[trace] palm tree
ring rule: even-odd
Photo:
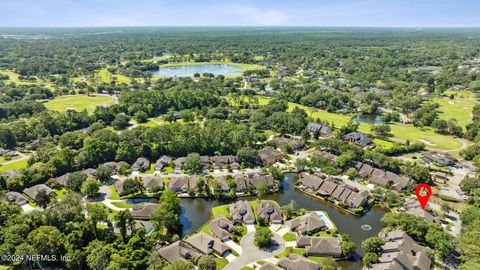
[[[126,238],[127,230],[127,226],[131,227],[132,229],[133,225],[133,221],[134,222],[133,218],[127,209],[116,213],[114,217],[115,223],[116,226],[120,228],[121,238],[122,236],[122,241],[125,242]]]

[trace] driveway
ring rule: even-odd
[[[248,232],[241,240],[240,245],[242,249],[241,255],[232,261],[223,268],[223,270],[236,270],[240,269],[245,266],[255,262],[259,260],[270,258],[281,252],[285,249],[285,242],[282,237],[275,233],[273,239],[275,243],[271,248],[267,249],[260,249],[253,244],[255,232]]]
[[[237,253],[240,254],[242,253],[242,249],[241,246],[234,242],[235,241],[230,240],[223,243],[225,243],[225,244]]]

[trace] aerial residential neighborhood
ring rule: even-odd
[[[314,1],[239,1],[158,1],[2,0],[0,22],[0,270],[32,269],[161,270],[480,270],[480,33],[479,3],[471,0],[408,1],[364,0]]]

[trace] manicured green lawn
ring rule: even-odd
[[[223,258],[218,258],[218,257],[214,260],[216,260],[216,269],[218,270],[222,269],[228,264],[228,260],[222,257]]]
[[[392,136],[393,134],[392,140],[400,142],[404,142],[408,140],[411,142],[420,142],[425,143],[427,148],[434,150],[445,150],[450,151],[458,149],[462,146],[462,141],[451,136],[447,136],[436,133],[431,129],[427,128],[422,129],[411,124],[394,123],[390,124]],[[289,102],[288,107],[288,111],[292,111],[296,107],[304,109],[307,114],[312,117],[327,121],[331,124],[334,123],[337,128],[346,124],[351,120],[352,116],[332,113],[326,111]],[[271,98],[263,96],[257,96],[259,105],[264,105],[268,103]],[[360,123],[359,130],[366,133],[370,133],[371,125]],[[233,99],[227,95],[226,99],[233,105]],[[381,143],[381,145],[387,145],[387,142],[376,141]]]
[[[154,173],[155,168],[155,164],[153,163],[151,163],[150,166],[149,170],[148,170],[144,172],[140,172],[140,174],[150,174]]]
[[[28,159],[24,159],[0,166],[0,172],[11,170],[18,170],[24,168],[26,168],[28,164],[27,163]]]
[[[255,270],[253,268],[249,267],[243,267],[239,270]]]
[[[62,112],[70,109],[78,111],[82,111],[85,109],[92,114],[96,107],[102,105],[110,105],[114,103],[114,101],[111,96],[102,96],[98,95],[94,96],[78,95],[72,96],[61,96],[49,101],[44,104],[49,110],[53,110]]]
[[[213,216],[219,215],[223,215],[224,217],[228,217],[229,205],[228,203],[227,205],[223,205],[212,208],[212,212]]]
[[[56,196],[58,199],[62,199],[64,198],[66,193],[67,193],[67,190],[64,188],[60,190],[56,189],[54,189],[55,194],[56,192]]]
[[[113,205],[120,208],[132,208],[133,206],[132,204],[128,204],[120,201],[118,202],[111,202],[112,204]]]
[[[283,239],[286,241],[295,241],[296,239],[296,234],[292,232],[290,232],[286,233],[284,236],[283,234]]]
[[[107,199],[115,200],[119,200],[120,198],[120,196],[116,190],[114,185],[113,184],[109,186],[109,187],[112,192],[111,196]]]
[[[455,92],[451,91],[446,91],[442,97],[437,97],[432,100],[440,105],[439,112],[440,110],[439,118],[447,120],[453,118],[457,120],[460,126],[464,127],[471,122],[471,113],[473,108],[478,102],[475,97],[475,94],[469,91],[459,91]],[[452,94],[456,95],[454,99],[450,99],[449,96]]]

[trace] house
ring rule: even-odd
[[[261,267],[257,269],[261,270],[280,270],[280,268],[272,264],[268,263],[264,263],[264,264],[260,266]]]
[[[326,178],[323,183],[317,191],[317,193],[323,196],[331,196],[338,185],[335,181],[332,181],[332,178]]]
[[[385,176],[390,185],[391,189],[392,189],[398,192],[403,192],[411,181],[411,179],[407,177],[398,175],[394,173],[387,171],[386,172]]]
[[[124,182],[123,180],[117,180],[116,182],[115,180],[114,186],[116,190],[119,195],[123,195],[124,191],[124,190],[123,186]]]
[[[139,157],[132,166],[132,172],[146,171],[150,169],[150,161],[147,159],[143,157]]]
[[[113,162],[108,162],[101,164],[104,166],[108,166],[112,168],[113,170],[113,174],[115,174],[117,172],[118,168],[118,163],[111,161]]]
[[[254,213],[250,204],[248,201],[238,201],[229,205],[229,218],[236,224],[254,224],[255,222],[255,218]]]
[[[364,190],[365,191],[357,192],[352,192],[345,200],[341,200],[343,201],[351,208],[357,208],[366,204],[370,195],[368,191]]]
[[[184,162],[185,162],[186,158],[187,157],[180,157],[176,159],[175,162],[175,169],[176,171],[180,171]]]
[[[82,172],[89,177],[96,178],[97,176],[96,177],[97,170],[93,168],[87,168],[89,169],[84,169]]]
[[[280,258],[277,264],[277,265],[283,269],[288,270],[321,270],[321,265],[311,260],[299,255],[293,253],[285,257]]]
[[[307,130],[316,137],[320,136],[321,137],[327,137],[332,135],[332,130],[329,126],[311,122],[307,124]]]
[[[282,154],[281,152],[276,150],[271,147],[266,147],[258,151],[258,155],[264,164],[271,165],[275,163],[282,158]]]
[[[279,138],[274,138],[273,140],[275,143],[276,144],[276,148],[280,148],[286,145],[287,145],[293,149],[294,150],[299,150],[303,148],[304,146],[304,145],[303,141],[299,140],[290,139],[282,137],[277,137]]]
[[[353,132],[343,136],[343,139],[348,142],[354,144],[358,145],[365,148],[366,147],[371,145],[373,141],[364,133],[358,132]]]
[[[449,177],[446,173],[442,172],[432,172],[431,174],[432,180],[436,182],[437,183],[442,184],[446,184],[449,179]]]
[[[390,184],[387,178],[386,179],[386,175],[385,171],[378,169],[374,168],[370,175],[369,182],[381,187],[386,187]]]
[[[173,263],[179,260],[186,260],[195,259],[201,256],[201,254],[182,241],[179,240],[169,245],[157,246],[156,248],[159,255],[169,263]]]
[[[305,248],[306,255],[311,256],[325,256],[340,257],[342,256],[342,252],[340,244],[340,239],[335,237],[312,237],[304,236],[297,239],[296,244],[297,242],[297,247],[301,248]]]
[[[208,171],[212,166],[212,164],[210,160],[210,157],[208,156],[200,156],[200,159],[203,165],[204,169]]]
[[[422,208],[417,200],[408,198],[405,202],[403,206],[398,208],[398,212],[410,214],[415,216],[423,218],[425,221],[435,223],[439,223],[439,221],[435,212],[428,205],[424,208]]]
[[[433,152],[428,152],[423,155],[423,158],[428,161],[432,163],[437,164],[441,166],[455,166],[457,162],[457,160],[447,153]]]
[[[6,193],[5,200],[6,202],[15,204],[20,205],[28,204],[26,199],[23,195],[19,193],[14,191],[11,191]]]
[[[143,185],[146,191],[149,192],[156,192],[154,191],[162,190],[164,186],[164,183],[162,177],[157,175],[150,175],[152,176],[147,176],[143,178]]]
[[[162,155],[157,161],[155,165],[155,171],[161,171],[164,167],[169,166],[169,165],[172,161],[172,157],[166,155]]]
[[[231,233],[234,229],[235,231],[235,226],[228,220],[222,216],[218,216],[211,220],[209,224],[209,229],[212,234],[212,235],[216,237],[222,241],[227,241],[231,239]]]
[[[312,212],[285,222],[285,227],[293,231],[298,233],[299,235],[303,235],[316,232],[327,228],[325,222],[314,212]]]
[[[189,244],[201,253],[205,255],[216,254],[222,256],[231,249],[225,244],[209,235],[204,232],[201,232],[187,238],[186,241]]]
[[[225,175],[221,175],[216,177],[215,176],[216,186],[216,191],[227,192],[229,192],[230,191],[230,187],[228,183],[228,177],[232,177],[230,176]]]
[[[236,164],[238,165],[239,160],[238,159],[236,156],[230,155],[226,155],[228,156],[216,156],[210,157],[210,161],[213,165],[213,168],[216,169],[224,169],[231,168],[231,165]]]
[[[371,176],[372,173],[374,169],[373,167],[367,164],[361,163],[359,162],[360,164],[357,163],[356,167],[359,167],[358,172],[358,176],[365,179]]]
[[[137,204],[133,206],[134,207],[130,210],[130,214],[131,214],[133,218],[138,219],[150,219],[150,217],[153,213],[158,206],[159,208],[159,205],[155,204]]]
[[[52,178],[50,178],[47,182],[48,185],[53,186],[51,185],[56,186],[65,187],[67,183],[66,182],[69,174],[67,173],[60,176]]]
[[[178,192],[183,192],[183,193],[187,192],[190,187],[189,184],[190,182],[188,177],[186,176],[174,176],[176,177],[171,177],[169,180],[169,189]]]
[[[464,201],[463,197],[462,196],[456,189],[447,187],[442,187],[439,192],[439,196],[447,199],[451,201],[455,201],[460,202]]]
[[[234,176],[235,190],[236,193],[241,193],[245,192],[245,191],[247,187],[245,180],[245,176],[242,174],[238,174]]]
[[[368,269],[375,270],[395,269],[402,270],[427,270],[431,269],[432,262],[427,255],[428,248],[421,246],[410,237],[406,232],[398,230],[385,233],[379,236],[386,242],[381,249],[381,254],[379,258],[379,262],[371,265]]]
[[[305,173],[302,173],[299,178],[297,182],[298,183],[308,190],[314,193],[318,190],[323,183],[324,181],[321,176],[314,174],[313,175]]]
[[[44,184],[39,184],[29,188],[25,188],[23,191],[23,193],[33,200],[35,200],[38,194],[42,192],[46,193],[49,197],[54,197],[57,195],[56,194],[51,188]]]
[[[325,151],[317,151],[313,153],[315,154],[313,155],[317,156],[321,156],[331,161],[336,162],[336,161],[338,158],[338,156]]]
[[[251,187],[252,189],[256,189],[256,187],[260,184],[264,184],[268,186],[266,187],[272,188],[274,185],[274,180],[272,176],[259,173],[247,173],[245,178],[245,182],[247,187]]]
[[[283,213],[281,209],[278,204],[271,201],[261,201],[257,203],[257,218],[261,218],[267,222],[267,223],[280,224],[282,223],[283,219]]]
[[[20,174],[21,173],[17,170],[9,170],[2,173],[2,175],[7,179],[13,179],[17,178]]]

